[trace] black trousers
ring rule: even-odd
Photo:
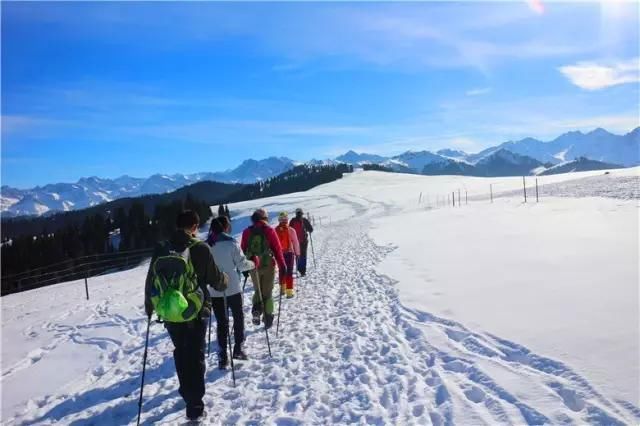
[[[198,319],[185,323],[164,323],[174,346],[174,360],[180,385],[179,392],[186,404],[186,411],[187,417],[194,417],[200,415],[204,409],[203,397],[205,393],[205,350],[207,326],[207,319]]]
[[[308,238],[306,238],[300,242],[300,254],[298,257],[297,265],[297,269],[302,275],[306,274],[307,256],[308,246],[309,242]]]
[[[228,308],[231,309],[233,318],[234,338],[234,346],[238,349],[245,339],[244,334],[244,325],[243,302],[242,293],[238,293],[227,297]],[[212,300],[213,311],[216,319],[217,337],[220,352],[224,352],[228,344],[227,342],[228,336],[227,332],[228,328],[228,313],[224,313],[224,298],[220,297],[213,297]]]

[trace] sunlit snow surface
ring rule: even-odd
[[[247,323],[247,350],[251,361],[239,362],[235,389],[229,372],[217,371],[214,353],[208,360],[206,402],[212,424],[587,424],[637,424],[640,420],[638,405],[638,168],[538,178],[540,202],[535,204],[535,178],[527,178],[528,203],[523,203],[522,178],[430,177],[362,171],[307,192],[230,205],[236,234],[241,231],[254,207],[265,206],[273,219],[279,211],[301,207],[315,215],[314,249],[317,267],[310,258],[309,275],[300,281],[297,298],[283,301],[280,335],[271,334],[273,358],[268,358],[264,330]],[[146,323],[142,306],[145,266],[89,280],[91,299],[86,302],[83,281],[71,282],[2,298],[2,424],[126,424],[135,422]],[[147,424],[184,422],[184,405],[178,394],[170,342],[162,325],[152,324],[142,420]],[[446,206],[448,194],[460,192],[462,206]],[[246,312],[252,291],[245,292]],[[490,203],[490,184],[495,200]]]

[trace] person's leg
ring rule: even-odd
[[[252,313],[255,317],[255,315],[261,315],[262,311],[263,310],[259,292],[260,290],[258,286],[259,281],[260,277],[260,271],[255,269],[250,272],[251,279],[254,287],[254,293],[252,299]]]
[[[188,376],[186,373],[186,356],[185,352],[186,332],[186,328],[185,324],[165,323],[165,328],[166,328],[174,346],[173,357],[174,355],[174,362],[179,383],[179,393],[187,404],[188,394]]]
[[[205,392],[205,349],[207,326],[207,319],[196,319],[188,324],[186,355],[186,369],[188,388],[186,401],[187,405],[186,409],[188,418],[196,417],[202,414],[204,407],[203,399]]]
[[[274,301],[273,303],[272,293],[274,285],[275,271],[275,265],[270,265],[267,267],[260,270],[260,282],[262,291],[264,312],[263,320],[266,328],[270,328],[273,323]]]
[[[300,255],[298,259],[298,270],[299,272],[303,277],[306,273],[306,265],[308,245],[308,240],[303,240],[300,244]]]
[[[263,301],[264,308],[264,312],[271,315],[273,314],[273,304],[272,293],[274,285],[275,273],[275,268],[274,264],[264,268],[261,268],[260,273],[260,279]]]
[[[291,297],[293,294],[293,266],[295,258],[294,253],[290,252],[285,253],[285,261],[287,268],[287,272],[284,278],[284,282],[286,289],[287,296]]]
[[[233,318],[234,338],[234,346],[241,346],[245,339],[244,334],[244,325],[243,302],[242,295],[243,294],[239,293],[228,297],[228,303],[230,307],[232,314]]]
[[[218,352],[221,354],[226,352],[227,345],[228,315],[224,310],[224,299],[220,297],[216,297],[212,299],[212,304],[213,312],[215,316],[216,320],[216,329],[218,348]]]

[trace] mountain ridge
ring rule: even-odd
[[[365,164],[377,164],[397,172],[423,174],[458,174],[478,176],[507,176],[503,173],[532,174],[534,169],[546,169],[583,157],[589,159],[591,163],[581,162],[580,167],[601,167],[600,163],[628,167],[640,164],[640,126],[623,135],[617,135],[599,127],[587,132],[569,131],[547,142],[529,137],[514,141],[507,141],[474,153],[467,153],[461,150],[445,148],[433,152],[428,150],[409,150],[396,156],[383,156],[350,150],[332,159],[307,161],[307,165],[326,165],[342,163],[358,166]],[[145,178],[137,178],[125,174],[113,179],[101,178],[97,176],[82,177],[76,183],[53,183],[26,189],[18,189],[5,185],[1,187],[0,209],[3,216],[40,215],[88,207],[125,197],[166,193],[200,181],[211,181],[223,183],[252,183],[278,175],[301,163],[286,157],[273,156],[260,160],[246,159],[235,168],[219,172],[203,172],[188,174],[167,174],[157,173]],[[507,151],[520,157],[510,157],[500,151]],[[533,169],[527,170],[528,165],[537,165]]]

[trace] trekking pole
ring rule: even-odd
[[[280,321],[280,317],[282,302],[282,295],[283,291],[282,286],[282,280],[280,280],[280,288],[278,313],[276,331],[276,338],[278,338],[279,326]]]
[[[258,274],[257,269],[255,273],[257,284],[257,289],[260,302],[261,305],[263,309],[264,312],[266,308],[266,307],[264,303],[263,296],[262,295],[260,281],[258,277]],[[266,339],[268,347],[268,352],[270,357],[272,357],[269,338],[268,330],[265,324],[265,329]]]
[[[242,289],[242,293],[244,293],[248,278],[248,275],[246,276],[245,277]]]
[[[296,280],[297,284],[295,285],[297,289],[298,297],[300,296],[300,292],[301,288],[300,283],[300,276],[298,271],[297,270],[298,260],[298,256],[295,257],[296,273]]]
[[[235,369],[234,364],[232,348],[231,343],[231,337],[229,325],[229,315],[228,308],[226,290],[223,294],[223,298],[225,315],[226,319],[227,319],[226,326],[228,345],[232,374],[233,384],[235,388],[236,386]]]
[[[313,242],[312,234],[310,232],[309,236],[311,245],[313,261],[314,263],[314,267],[318,266],[316,264],[316,263],[314,247]]]
[[[213,316],[211,312],[209,316],[208,333],[208,356],[210,356],[211,352],[211,334],[212,316]]]
[[[139,397],[138,408],[137,425],[139,426],[140,422],[141,411],[143,394],[144,380],[145,376],[146,364],[148,350],[149,330],[150,330],[151,316],[148,316],[147,328],[146,331],[145,346],[143,358],[143,366],[141,382],[140,395]]]

